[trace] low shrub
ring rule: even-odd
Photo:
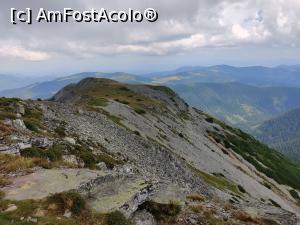
[[[181,206],[172,202],[171,202],[168,204],[157,203],[152,201],[148,201],[146,202],[139,207],[149,212],[154,216],[157,221],[159,221],[167,223],[175,223],[177,217],[181,211]]]
[[[35,158],[33,157],[40,158],[45,158],[45,155],[44,150],[40,149],[36,147],[31,147],[33,148],[28,148],[20,151],[21,156],[29,158]]]
[[[87,209],[85,199],[84,201],[83,197],[79,194],[75,192],[71,191],[69,192],[64,192],[55,194],[50,196],[47,200],[48,204],[53,204],[56,206],[55,209],[57,213],[63,213],[67,210],[70,210],[73,214],[78,215],[82,213],[83,211]]]
[[[7,173],[14,172],[20,170],[36,167],[35,166],[47,167],[48,163],[46,160],[38,158],[26,158],[19,156],[10,155],[0,154],[0,172],[5,174]]]
[[[275,201],[271,199],[268,200],[272,203],[272,205],[278,208],[281,208],[281,206]]]
[[[237,186],[240,192],[245,193],[246,193],[246,190],[244,189],[245,188],[240,185]]]
[[[23,157],[32,158],[41,158],[48,159],[52,162],[58,161],[62,159],[63,146],[59,145],[55,145],[53,146],[47,150],[42,149],[35,147],[30,148],[22,150],[20,152]]]
[[[129,102],[125,100],[115,99],[115,101],[116,101],[123,104],[128,105],[129,105]]]
[[[122,91],[130,91],[127,87],[123,86],[123,87],[118,88]]]
[[[136,130],[132,132],[134,133],[134,134],[138,136],[141,136],[140,132]]]
[[[63,148],[65,148],[61,145],[55,145],[53,146],[47,150],[45,152],[46,157],[51,161],[53,162],[58,161],[62,159],[63,152]]]
[[[266,182],[264,182],[263,185],[267,188],[271,190],[272,188],[270,184]]]
[[[3,136],[11,135],[13,130],[12,129],[12,128],[0,122],[0,135]]]
[[[300,196],[299,196],[298,192],[293,189],[289,190],[289,192],[294,199],[296,200],[300,200]]]
[[[11,184],[11,181],[4,176],[0,175],[0,188],[2,187],[6,187],[4,186]]]
[[[16,119],[16,114],[11,112],[3,111],[1,111],[0,114],[0,120],[11,119]]]
[[[112,212],[107,214],[106,217],[106,221],[107,225],[132,225],[132,223],[127,219],[126,218],[120,211],[114,211]]]
[[[24,121],[24,125],[25,123],[26,128],[34,132],[38,132],[39,130],[39,122],[34,119],[29,118],[25,118]]]
[[[194,193],[187,195],[187,199],[192,201],[196,201],[201,202],[205,201],[206,199],[204,196],[197,193]]]
[[[135,111],[136,113],[141,115],[146,114],[146,111],[142,109],[135,109]]]
[[[205,119],[208,123],[214,123],[214,118],[210,117],[209,117]]]
[[[54,129],[54,132],[60,136],[61,137],[65,137],[66,135],[66,131],[64,127],[62,126],[58,126],[58,127]]]

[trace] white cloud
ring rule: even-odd
[[[232,33],[234,36],[235,37],[238,39],[249,39],[250,35],[249,31],[241,26],[242,25],[236,24],[235,23],[232,27]]]
[[[7,46],[3,46],[5,47],[0,47],[0,56],[10,58],[17,58],[29,61],[42,61],[47,60],[51,57],[50,56],[48,53],[39,51],[28,50],[22,47],[13,46],[9,47]]]
[[[38,3],[34,0],[21,1],[12,0],[10,1],[0,1],[0,30],[1,36],[0,55],[4,57],[33,61],[52,60],[51,55],[55,54],[55,58],[66,57],[70,59],[85,58],[92,58],[122,55],[126,54],[138,57],[152,55],[164,56],[177,55],[190,51],[199,52],[212,48],[216,51],[220,47],[240,49],[244,53],[243,48],[252,47],[271,49],[275,46],[279,49],[288,48],[292,45],[296,50],[300,43],[300,0],[189,0],[188,2],[180,0],[153,0],[149,1],[131,0],[100,1],[94,0],[75,0],[55,1],[47,0]],[[126,9],[130,8],[142,10],[149,7],[155,8],[159,14],[159,20],[155,23],[146,23],[94,24],[90,23],[48,24],[34,24],[30,26],[16,25],[9,24],[9,7],[22,8],[31,7],[35,12],[40,6],[50,10],[58,10],[64,7],[71,7],[77,10],[84,10],[92,8],[99,9],[103,7],[110,9]],[[16,46],[11,44],[17,42]]]

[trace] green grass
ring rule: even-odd
[[[16,113],[14,111],[14,107],[12,105],[17,103],[21,100],[14,98],[2,98],[1,96],[0,101],[0,120],[9,119],[16,119]]]
[[[32,225],[36,224],[41,225],[72,225],[76,224],[87,225],[132,225],[130,221],[125,218],[120,212],[114,212],[106,214],[97,213],[91,210],[86,203],[85,199],[79,194],[75,192],[69,191],[52,195],[44,199],[38,200],[32,200],[16,201],[4,199],[4,193],[0,192],[0,225]],[[8,207],[9,204],[13,204],[17,206],[17,209],[11,212],[4,212]],[[67,218],[63,216],[66,210],[70,210],[72,214],[71,218]],[[27,222],[27,217],[36,218],[38,223]],[[44,212],[44,215],[39,216],[35,215],[38,210]],[[22,220],[19,218],[25,218]]]
[[[208,123],[214,123],[214,119],[211,117],[209,117],[205,119]]]
[[[119,160],[115,159],[107,153],[93,154],[90,150],[83,146],[76,146],[74,150],[72,150],[72,153],[78,157],[83,160],[84,163],[86,168],[94,169],[96,168],[96,164],[100,162],[104,162],[109,169],[113,169],[115,166],[123,164],[123,162]]]
[[[142,115],[146,113],[146,111],[142,109],[138,108],[134,110],[136,111],[135,112],[138,114]]]
[[[236,185],[232,182],[226,178],[225,179],[224,175],[220,175],[216,173],[214,174],[216,175],[211,175],[195,168],[193,167],[190,168],[201,178],[208,184],[220,190],[229,191],[239,196],[243,196],[243,192],[240,191],[237,185]]]
[[[292,189],[290,190],[289,191],[289,192],[294,199],[296,200],[300,200],[300,196],[299,196],[298,192]]]
[[[107,100],[107,99],[100,97],[93,97],[93,98],[89,100],[88,104],[94,106],[99,106],[103,107],[107,106],[108,101]]]
[[[116,101],[129,106],[134,110],[142,114],[147,111],[154,110],[162,111],[162,109],[165,109],[165,105],[161,102],[157,100],[152,99],[137,93],[129,89],[125,85],[112,80],[96,78],[90,78],[81,81],[78,85],[83,88],[77,88],[75,95],[81,96],[80,100],[77,101],[77,104],[84,105],[92,107],[106,106],[109,100]],[[66,89],[67,90],[72,91],[73,86]]]
[[[41,158],[48,159],[52,162],[54,162],[58,161],[62,159],[63,151],[63,149],[64,147],[60,145],[54,145],[47,150],[36,148],[38,147],[34,147],[22,150],[20,152],[23,157],[32,158]]]
[[[23,117],[24,122],[27,128],[28,129],[34,132],[39,132],[39,131],[42,127],[41,123],[42,117],[42,113],[39,109],[35,108],[26,108],[25,111],[25,115]]]
[[[57,205],[57,209],[56,209],[59,213],[63,214],[67,209],[71,211],[73,214],[78,215],[82,213],[87,208],[86,203],[82,196],[79,194],[75,192],[71,191],[67,192],[64,192],[55,194],[48,197],[47,201],[49,204],[53,204]]]
[[[151,213],[157,221],[158,221],[162,224],[174,224],[176,221],[177,217],[181,211],[181,206],[173,202],[171,202],[168,204],[157,203],[152,201],[147,201],[138,208],[143,209]]]
[[[1,195],[0,202],[0,224],[7,225],[11,224],[16,225],[31,225],[35,224],[42,225],[65,225],[84,224],[88,224],[90,225],[95,224],[108,225],[104,222],[102,222],[104,217],[103,215],[94,213],[89,210],[86,206],[85,200],[78,194],[73,192],[62,192],[41,200],[31,200],[17,201],[5,200]],[[17,210],[10,212],[2,212],[7,208],[9,204],[14,204],[17,206]],[[62,216],[67,208],[74,213],[71,218],[66,218]],[[35,212],[39,209],[39,210],[43,210],[47,213],[44,215],[39,217],[35,216]],[[27,217],[36,218],[39,223],[27,222]],[[55,210],[50,208],[54,205],[57,207]],[[23,221],[19,219],[23,217]]]
[[[123,123],[122,125],[122,120],[121,118],[111,114],[108,112],[104,110],[101,110],[101,113],[107,116],[107,118],[111,120],[113,122],[123,127],[125,127]]]
[[[65,137],[66,135],[66,130],[64,126],[61,125],[59,126],[58,127],[54,129],[54,132],[60,137]]]
[[[179,112],[179,117],[180,117],[182,121],[189,121],[191,118],[190,114],[187,112],[181,112],[180,114]]]
[[[283,184],[288,185],[296,189],[300,189],[300,166],[287,158],[280,153],[262,144],[244,133],[243,132],[241,136],[228,134],[226,135],[228,139],[231,144],[234,151],[239,154],[246,160],[252,164],[259,171],[278,182],[279,184]]]
[[[132,223],[127,219],[126,218],[121,212],[117,211],[113,211],[113,212],[107,214],[106,217],[106,221],[107,225],[132,225]]]
[[[212,119],[218,124],[226,130],[225,135],[215,132],[209,131],[209,135],[210,135],[218,142],[229,148],[229,147],[235,152],[243,157],[247,161],[253,165],[256,169],[264,174],[268,177],[273,179],[280,184],[287,185],[296,189],[300,189],[300,165],[293,161],[289,159],[285,156],[277,151],[263,144],[258,141],[253,137],[242,131],[231,127],[216,119]]]

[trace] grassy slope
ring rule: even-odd
[[[65,90],[73,95],[73,98],[80,96],[80,99],[75,102],[78,104],[82,104],[93,107],[106,106],[108,100],[113,100],[129,106],[133,108],[137,113],[142,114],[148,110],[153,109],[159,110],[164,108],[164,105],[160,102],[156,100],[143,96],[132,91],[122,84],[111,80],[105,79],[88,78],[88,79],[83,80],[75,86],[73,85],[65,87]]]
[[[300,191],[300,165],[292,161],[277,151],[261,143],[251,136],[238,129],[234,129],[215,119],[214,118],[214,122],[218,123],[226,130],[225,135],[214,131],[211,135],[212,135],[223,143],[225,147],[230,148],[234,151],[240,155],[247,161],[253,165],[259,171],[281,184],[287,185],[296,189]]]

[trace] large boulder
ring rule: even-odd
[[[20,130],[25,130],[27,129],[25,124],[23,120],[21,119],[16,119],[12,121],[12,124],[15,129]]]
[[[132,219],[135,225],[157,225],[157,224],[153,216],[153,215],[148,212],[143,210],[144,211],[137,211],[137,212],[133,214]]]
[[[53,141],[49,140],[47,137],[35,137],[33,138],[32,138],[30,142],[31,142],[32,145],[37,147],[40,148],[45,149],[52,146],[53,145]]]

